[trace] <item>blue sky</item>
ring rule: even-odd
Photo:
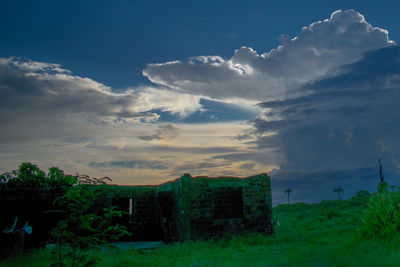
[[[398,75],[400,28],[397,20],[399,3],[391,1],[306,1],[212,1],[1,1],[0,6],[0,123],[8,128],[0,134],[0,171],[5,172],[16,168],[22,161],[30,161],[45,169],[55,165],[71,173],[77,172],[95,176],[110,176],[118,184],[155,184],[176,178],[186,171],[195,175],[222,175],[245,176],[268,171],[273,177],[274,203],[284,201],[283,189],[293,187],[293,200],[314,202],[326,198],[336,198],[332,188],[343,185],[345,198],[362,189],[373,190],[376,185],[377,158],[381,157],[390,183],[397,184],[400,164],[399,143],[396,138],[400,132],[397,103],[400,99]]]
[[[141,84],[147,84],[147,80],[141,74],[142,69],[149,63],[157,63],[176,60],[181,60],[200,55],[217,55],[227,58],[232,56],[234,50],[244,46],[249,46],[260,52],[266,52],[278,45],[278,38],[282,33],[293,37],[299,32],[300,28],[327,17],[337,9],[355,9],[366,16],[370,23],[390,30],[390,36],[395,40],[400,39],[400,29],[396,19],[398,3],[394,1],[353,1],[309,1],[305,4],[300,1],[250,1],[246,3],[242,1],[97,1],[6,1],[0,4],[2,12],[0,19],[0,50],[3,56],[17,56],[43,62],[56,62],[78,75],[91,78],[116,89]]]

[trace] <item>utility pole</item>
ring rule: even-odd
[[[288,206],[290,204],[289,199],[290,193],[293,192],[290,188],[288,188],[283,192],[288,194]]]
[[[383,182],[384,182],[383,169],[382,168],[381,159],[379,156],[379,169],[380,181]]]

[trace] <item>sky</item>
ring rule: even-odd
[[[68,173],[85,174],[96,177],[110,176],[114,183],[130,185],[157,184],[177,178],[183,174],[244,177],[267,172],[272,178],[273,205],[285,202],[284,189],[292,188],[291,201],[314,202],[338,197],[332,190],[339,186],[344,189],[343,196],[348,199],[359,190],[375,190],[379,180],[378,157],[382,158],[385,177],[389,184],[399,184],[400,166],[399,118],[400,82],[400,28],[397,18],[400,3],[392,1],[308,1],[306,6],[300,1],[5,1],[0,2],[0,151],[0,173],[16,169],[21,162],[32,162],[44,170],[56,166]]]

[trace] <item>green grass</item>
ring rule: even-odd
[[[208,267],[217,266],[346,266],[400,266],[400,243],[398,238],[393,238],[389,240],[369,240],[361,237],[356,230],[360,224],[368,203],[368,197],[360,195],[347,201],[326,201],[316,204],[308,204],[300,203],[289,205],[280,205],[274,208],[274,217],[278,218],[280,225],[275,234],[268,236],[258,235],[234,236],[225,240],[220,240],[189,242],[168,245],[152,252],[125,251],[113,250],[96,252],[100,259],[97,266],[204,266]],[[48,266],[56,260],[51,251],[35,250],[0,261],[0,266]]]

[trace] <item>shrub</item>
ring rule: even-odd
[[[97,194],[88,188],[88,184],[80,184],[67,189],[66,193],[54,201],[56,205],[63,209],[66,215],[65,219],[61,220],[56,227],[50,232],[57,239],[58,266],[64,266],[64,256],[71,258],[71,266],[78,266],[80,263],[87,266],[95,263],[96,257],[91,257],[83,251],[90,248],[94,248],[109,241],[118,239],[122,236],[126,234],[130,235],[124,226],[116,225],[112,225],[112,218],[116,216],[121,217],[123,211],[115,211],[115,207],[105,208],[103,214],[97,214],[91,211],[97,198]],[[70,249],[68,253],[64,252]]]
[[[63,171],[56,167],[50,168],[48,174],[41,170],[36,165],[29,163],[22,163],[17,170],[0,175],[0,189],[10,194],[19,194],[14,197],[22,200],[23,205],[17,206],[13,203],[13,209],[8,215],[12,214],[14,218],[18,214],[22,213],[30,223],[33,220],[40,221],[42,214],[53,215],[57,215],[58,226],[51,225],[46,232],[53,227],[51,234],[57,241],[57,246],[58,262],[54,265],[64,266],[64,258],[69,258],[72,266],[76,266],[82,264],[86,266],[95,263],[95,258],[86,253],[86,249],[94,248],[111,240],[119,239],[122,235],[129,234],[123,226],[112,224],[112,218],[116,216],[121,217],[123,211],[116,211],[114,207],[97,212],[94,212],[94,205],[98,198],[98,194],[89,187],[94,186],[106,186],[106,182],[112,179],[105,177],[99,179],[85,175],[65,175]],[[55,199],[53,204],[59,209],[55,211],[53,207],[48,207],[44,212],[43,209],[48,205],[31,207],[26,204],[26,195],[31,203],[43,205],[43,200],[46,194],[42,192],[53,191],[51,190],[56,189],[63,194]],[[37,233],[36,229],[41,229],[40,225],[35,225],[35,231]]]
[[[372,195],[368,191],[364,190],[361,190],[357,192],[356,195],[350,198],[347,204],[350,206],[364,206],[368,205],[369,199]]]
[[[362,238],[373,239],[389,239],[395,236],[400,231],[400,190],[393,191],[389,191],[386,182],[381,182],[378,188],[378,192],[375,193],[370,197],[368,206],[361,224],[358,230]]]

